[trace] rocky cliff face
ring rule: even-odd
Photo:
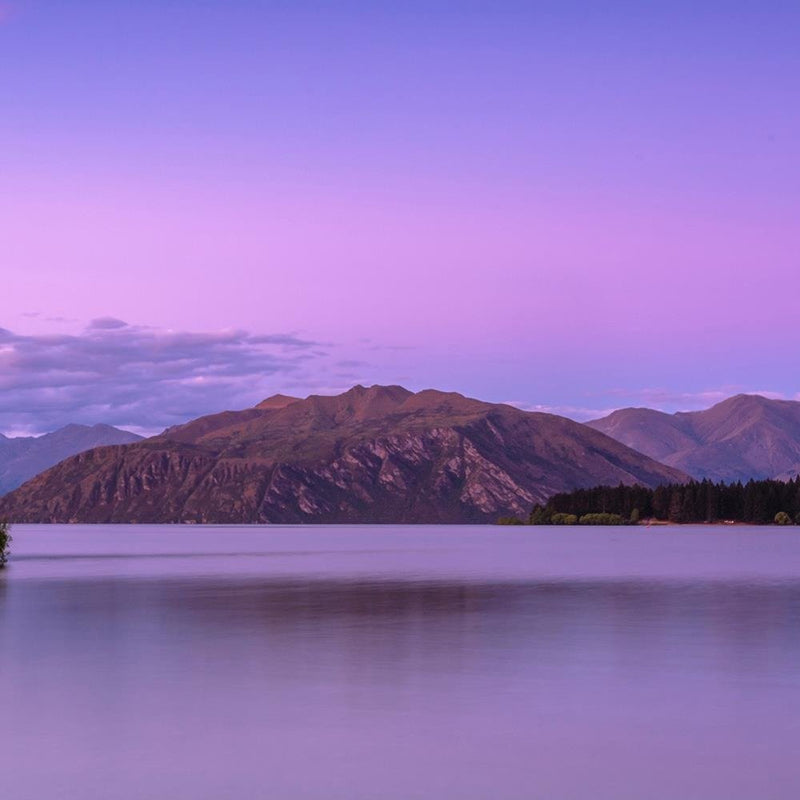
[[[648,409],[623,409],[586,424],[637,450],[700,479],[706,478],[730,482],[772,478],[783,479],[794,478],[800,471],[800,402],[773,400],[756,395],[736,395],[704,411],[669,414]]]
[[[485,522],[507,513],[526,515],[533,504],[558,491],[601,483],[636,482],[650,486],[687,478],[680,472],[662,465],[587,427],[558,416],[532,413],[435,391],[412,393],[400,387],[357,387],[337,397],[271,398],[252,409],[204,417],[137,444],[93,449],[60,463],[0,501],[0,516],[16,521],[85,522]]]

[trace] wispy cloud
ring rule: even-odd
[[[604,417],[619,409],[634,406],[642,406],[666,412],[704,410],[728,398],[740,393],[759,395],[772,399],[800,401],[800,393],[794,394],[769,390],[758,390],[738,385],[728,385],[723,387],[694,392],[674,390],[665,388],[613,389],[598,394],[596,398],[601,401],[592,406],[587,406],[568,404],[538,404],[522,400],[506,400],[508,404],[527,411],[555,414],[583,422]]]
[[[52,323],[74,323],[78,322],[78,319],[61,316],[49,316],[37,311],[31,311],[27,312],[23,312],[22,317],[29,319],[35,319]]]
[[[118,330],[124,328],[129,327],[127,323],[119,319],[112,317],[103,317],[92,320],[88,326],[90,330]]]
[[[610,396],[616,397],[624,401],[621,405],[638,404],[664,411],[685,411],[705,409],[728,398],[737,394],[749,394],[760,395],[771,399],[800,400],[800,394],[790,394],[764,389],[760,389],[739,385],[726,385],[720,387],[697,391],[678,391],[665,388],[645,388],[636,390],[622,389],[615,389],[608,392]]]
[[[552,405],[542,404],[537,404],[519,400],[506,400],[505,403],[526,411],[544,413],[567,417],[574,420],[581,422],[599,418],[607,415],[616,409],[614,407],[596,408],[565,404],[556,404]]]
[[[202,414],[229,408],[247,407],[277,388],[306,381],[310,368],[323,365],[318,343],[287,333],[256,335],[240,329],[211,332],[174,331],[131,325],[110,316],[92,321],[81,334],[20,335],[0,327],[0,431],[29,431],[35,433],[53,429],[68,422],[105,422],[145,432],[153,432]]]

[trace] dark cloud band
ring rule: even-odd
[[[288,334],[254,335],[242,330],[211,332],[172,331],[132,325],[111,317],[94,320],[78,335],[19,335],[0,327],[0,431],[16,430],[47,431],[71,421],[90,424],[101,422],[153,432],[201,414],[228,408],[244,407],[261,399],[261,393],[274,389],[277,378],[300,378],[306,368],[327,356],[319,343]]]

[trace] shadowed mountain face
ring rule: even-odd
[[[356,387],[337,397],[312,396],[303,400],[278,395],[251,409],[206,416],[130,446],[98,448],[65,461],[32,480],[0,502],[0,516],[16,521],[155,522],[484,522],[506,513],[527,514],[533,504],[558,491],[604,483],[639,483],[649,486],[687,479],[680,471],[666,467],[583,425],[558,416],[522,411],[509,406],[485,403],[456,394],[427,390],[415,394],[397,386]]]
[[[800,402],[772,400],[757,395],[736,395],[704,411],[671,414],[640,408],[623,409],[603,418],[586,424],[649,456],[683,471],[699,479],[707,478],[729,482],[739,480],[795,477],[800,471]]]
[[[138,435],[106,425],[87,426],[71,424],[50,433],[36,437],[23,437],[9,438],[0,434],[0,495],[13,490],[32,477],[70,456],[98,446],[116,444],[127,444],[143,439]]]

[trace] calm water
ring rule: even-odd
[[[211,799],[479,800],[686,800],[798,798],[800,786],[800,534],[761,529],[529,529],[402,527],[257,528],[235,527],[17,526],[13,560],[0,581],[0,795],[17,800]]]

